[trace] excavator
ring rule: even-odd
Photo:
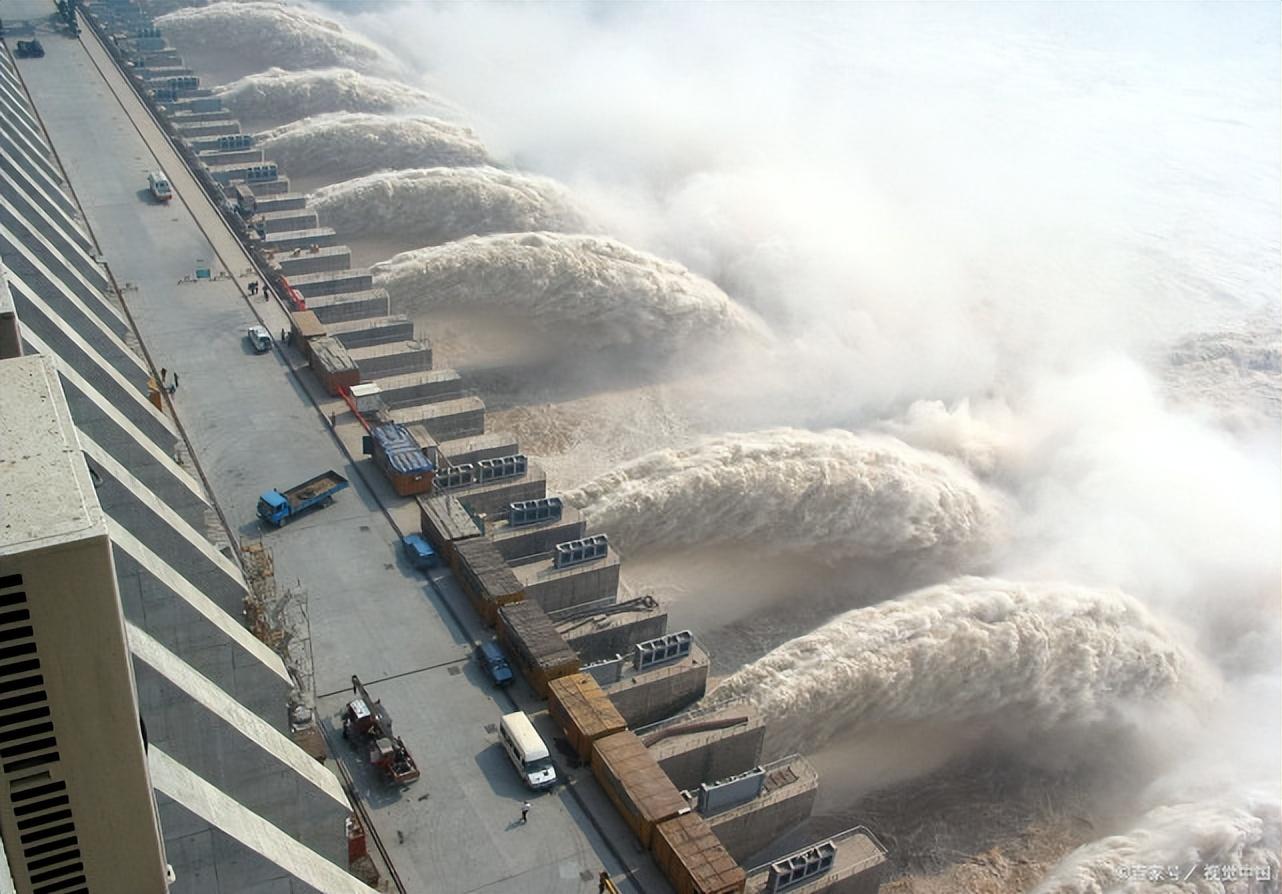
[[[348,702],[342,717],[344,736],[354,748],[365,747],[368,763],[380,769],[392,784],[407,785],[420,778],[420,769],[401,738],[393,734],[391,717],[380,701],[372,699],[356,674],[351,679],[355,698]]]

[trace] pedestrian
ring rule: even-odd
[[[256,295],[258,291],[259,285],[257,281],[251,281],[248,285],[248,290],[250,295]]]
[[[177,390],[179,382],[179,377],[176,371],[173,374],[173,380],[172,384],[171,393]]]
[[[160,372],[160,381],[163,387],[164,383],[165,385],[167,374],[167,368],[162,368]]]
[[[287,340],[287,331],[284,329],[282,329],[280,339],[281,343],[285,343]]]
[[[520,822],[525,825],[528,821],[528,814],[531,808],[530,802],[524,801],[521,807],[521,815]]]

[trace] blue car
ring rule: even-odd
[[[497,643],[491,641],[480,644],[476,649],[476,658],[494,684],[498,686],[507,686],[513,682],[514,676],[503,652]]]
[[[402,538],[403,548],[405,553],[410,562],[415,568],[424,570],[436,567],[438,563],[437,555],[431,545],[419,534],[410,534]]]

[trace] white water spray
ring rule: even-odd
[[[184,55],[211,56],[245,72],[285,66],[300,69],[328,66],[340,66],[368,71],[394,69],[394,63],[377,45],[334,21],[298,6],[272,2],[242,2],[238,0],[179,9],[155,18],[155,25],[162,30],[167,40]]]
[[[390,241],[407,249],[436,245],[474,235],[536,231],[582,232],[585,224],[565,189],[551,179],[486,167],[438,167],[382,172],[328,186],[314,192],[310,205],[326,222],[352,238],[370,237]]]
[[[397,311],[415,315],[440,307],[515,314],[530,321],[547,335],[572,333],[575,345],[583,351],[630,344],[661,355],[691,340],[761,331],[754,317],[730,300],[719,288],[676,264],[634,250],[609,238],[543,232],[481,237],[403,253],[373,267],[378,285],[388,288]]]
[[[426,92],[399,82],[365,74],[348,68],[330,68],[302,71],[292,71],[274,67],[264,72],[251,74],[216,89],[215,93],[232,113],[243,119],[280,123],[335,112],[382,113],[414,111],[448,119],[459,119],[463,114],[451,104]]]
[[[564,494],[566,500],[582,509],[594,530],[606,531],[624,552],[732,542],[755,544],[764,554],[803,551],[822,564],[847,560],[911,558],[948,565],[978,561],[998,534],[1000,503],[957,463],[884,436],[859,436],[843,431],[811,432],[793,428],[710,438],[689,446],[649,453]]]
[[[884,722],[997,720],[1003,729],[1036,732],[1067,726],[1126,722],[1131,707],[1151,705],[1205,691],[1211,683],[1208,670],[1143,605],[1119,591],[1050,583],[1027,583],[967,577],[870,607],[853,610],[776,649],[728,678],[711,696],[717,700],[743,696],[756,704],[768,721],[772,752],[817,748],[840,734],[852,735]]]
[[[256,143],[292,177],[323,178],[330,182],[386,169],[443,165],[447,166],[484,164],[488,160],[484,147],[471,129],[426,116],[382,116],[370,114],[341,112],[316,116],[270,129],[259,134]]]

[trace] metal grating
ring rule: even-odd
[[[528,460],[525,454],[515,454],[496,458],[477,460],[476,465],[479,481],[484,482],[524,475],[528,467]]]
[[[476,480],[476,470],[474,464],[466,463],[438,471],[433,481],[435,488],[448,489],[474,484]]]
[[[660,664],[681,659],[690,654],[693,643],[693,635],[691,631],[685,630],[633,645],[633,665],[636,670],[641,671]]]
[[[608,537],[604,534],[597,534],[589,537],[557,544],[554,546],[553,563],[554,567],[558,569],[580,564],[606,556],[609,550]]]
[[[781,892],[797,886],[831,869],[835,860],[836,848],[832,841],[828,840],[808,849],[781,859],[770,864],[767,886],[767,892]]]
[[[532,524],[543,521],[561,519],[563,512],[563,503],[560,497],[547,497],[545,498],[513,502],[509,504],[508,524],[513,527]]]

